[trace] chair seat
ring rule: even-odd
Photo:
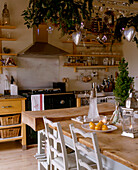
[[[71,153],[67,155],[68,157],[68,168],[71,169],[77,169],[76,164],[76,162],[75,153]],[[52,164],[60,164],[60,168],[63,169],[63,161],[62,157],[57,157],[52,160]],[[83,162],[85,162],[90,165],[95,169],[97,169],[97,167],[95,163],[85,157],[80,155]]]
[[[71,169],[76,169],[76,164],[75,153],[69,153],[71,154],[67,154],[68,160],[68,168]],[[63,169],[64,168],[63,165],[63,158],[61,157],[57,157],[52,160],[52,164],[55,164],[53,165],[57,164],[59,167],[59,169]]]

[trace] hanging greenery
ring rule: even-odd
[[[29,28],[33,27],[34,25],[38,26],[43,23],[46,22],[50,21],[52,24],[62,30],[63,33],[68,33],[71,29],[75,29],[76,24],[81,25],[81,22],[85,20],[86,18],[89,19],[90,19],[93,9],[92,3],[94,1],[92,0],[49,0],[30,0],[29,2],[29,6],[23,11],[22,15],[24,18],[25,22],[24,24]]]
[[[125,28],[129,27],[128,28],[132,26],[134,27],[136,32],[138,32],[138,13],[137,15],[129,17],[122,17],[117,20],[116,28],[115,29],[115,33],[114,35],[115,39],[118,39],[116,40],[121,41],[121,38],[125,29]],[[133,40],[134,41],[136,42],[138,48],[138,38],[135,36]]]

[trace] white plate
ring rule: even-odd
[[[90,129],[89,124],[85,124],[81,125],[81,127],[87,130],[95,132],[109,132],[113,131],[117,129],[117,127],[112,125],[106,125],[108,126],[108,130],[96,130]]]

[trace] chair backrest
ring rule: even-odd
[[[47,139],[48,148],[47,152],[49,152],[49,157],[50,161],[56,157],[62,157],[63,161],[63,164],[64,170],[68,169],[68,163],[67,154],[66,150],[65,143],[62,130],[61,126],[59,122],[54,123],[46,118],[47,117],[43,117],[43,119],[45,127],[45,131]],[[54,130],[57,130],[57,133],[54,133]],[[57,146],[58,145],[60,145],[60,151],[59,148]]]
[[[75,128],[73,124],[70,124],[70,128],[72,136],[74,147],[76,159],[77,166],[77,170],[80,170],[82,166],[83,167],[89,170],[90,170],[94,169],[88,164],[81,159],[83,157],[81,156],[80,158],[80,152],[83,153],[84,156],[92,157],[93,155],[96,159],[97,169],[99,170],[103,170],[101,158],[98,142],[96,133],[94,132],[87,132],[87,133],[80,129],[76,128]],[[94,147],[94,152],[90,150],[88,150],[85,146],[78,142],[78,139],[76,134],[82,135],[80,136],[86,138],[90,138],[92,139],[93,149]]]

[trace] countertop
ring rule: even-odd
[[[68,120],[74,117],[86,115],[88,115],[89,106],[82,106],[84,107],[80,107],[76,108],[76,107],[61,109],[55,109],[39,111],[26,111],[22,113],[23,117],[23,122],[31,127],[36,131],[43,129],[44,129],[43,118],[43,116],[45,116],[49,119],[53,121]],[[104,115],[111,115],[115,109],[115,105],[111,103],[100,103],[102,104],[98,104],[98,108],[99,114]]]
[[[22,99],[20,100],[25,99],[25,97],[18,95],[3,95],[1,96],[0,97],[0,101],[3,100],[7,99],[11,100],[16,99]]]

